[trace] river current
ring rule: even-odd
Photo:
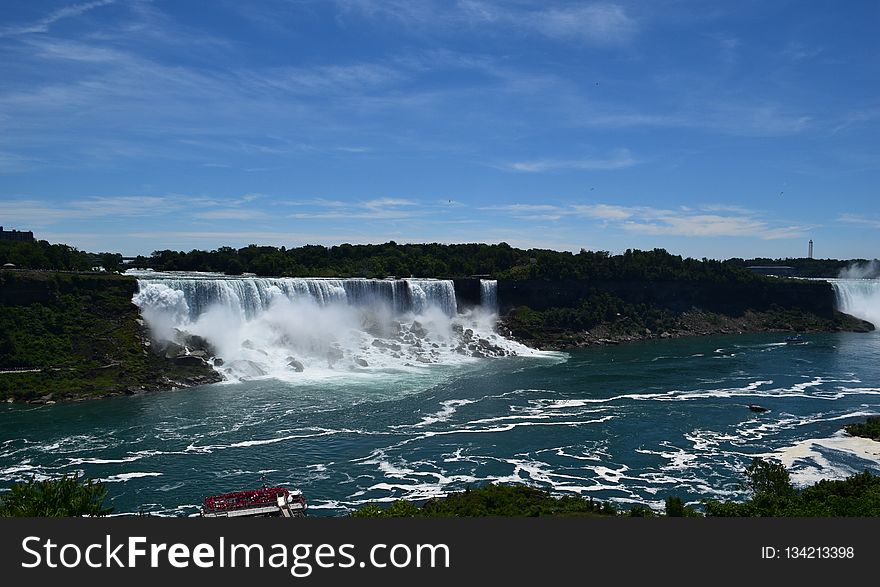
[[[742,468],[757,454],[786,461],[798,483],[844,476],[867,469],[880,473],[880,444],[845,436],[841,426],[880,412],[880,335],[841,333],[808,336],[808,345],[784,345],[776,335],[748,335],[670,340],[573,351],[564,356],[487,359],[461,365],[426,368],[424,374],[294,384],[271,379],[222,384],[142,396],[46,406],[11,405],[0,408],[0,484],[79,471],[106,482],[115,511],[194,515],[205,495],[260,485],[260,477],[304,490],[314,515],[340,515],[365,502],[426,498],[489,481],[518,482],[620,502],[646,502],[659,508],[666,495],[679,495],[692,502],[707,498],[742,499]],[[770,408],[765,414],[749,411],[748,403]]]

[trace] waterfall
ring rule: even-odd
[[[195,321],[210,308],[218,305],[240,314],[244,318],[252,318],[267,310],[275,298],[280,295],[290,300],[309,300],[323,307],[335,304],[372,308],[384,306],[396,314],[410,311],[420,314],[435,306],[451,317],[457,313],[454,287],[452,280],[407,279],[403,280],[296,278],[235,278],[212,276],[206,277],[189,274],[185,276],[152,276],[139,279],[139,292],[135,303],[146,302],[148,306],[159,298],[168,296],[168,291],[180,292],[173,296],[173,303],[178,306],[178,311],[185,311],[190,321]]]
[[[305,373],[319,376],[426,368],[429,364],[447,364],[482,358],[539,353],[495,333],[494,307],[497,303],[496,281],[481,280],[481,303],[494,312],[458,311],[453,281],[433,279],[348,279],[231,277],[217,274],[131,271],[138,279],[139,288],[133,299],[151,330],[155,350],[173,358],[191,352],[212,362],[228,379],[237,380],[267,376],[283,379],[302,378]]]
[[[488,280],[480,279],[480,305],[487,310],[497,313],[498,309],[497,290],[497,280]]]
[[[457,312],[457,307],[453,282],[449,280],[406,279],[405,281],[410,297],[410,309],[417,313],[421,313],[432,306],[438,307],[448,316],[454,316]]]
[[[868,321],[880,329],[880,279],[828,279],[835,291],[837,307],[840,311]]]

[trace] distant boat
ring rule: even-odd
[[[769,409],[759,405],[753,404],[749,404],[748,407],[751,411],[761,413],[769,411]]]
[[[808,343],[800,334],[796,334],[798,335],[790,336],[785,338],[785,343],[791,345],[800,345]]]

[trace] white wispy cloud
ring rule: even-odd
[[[628,232],[659,236],[718,237],[746,237],[770,240],[804,237],[813,226],[801,225],[778,225],[766,219],[758,212],[736,207],[722,206],[706,206],[695,208],[681,207],[673,210],[644,206],[626,206],[600,203],[596,204],[549,205],[514,204],[490,208],[506,212],[520,219],[539,221],[581,218],[599,221],[601,226],[618,228]]]
[[[645,210],[641,208],[629,208],[621,206],[604,204],[593,204],[591,205],[574,205],[570,207],[576,215],[606,220],[622,220],[630,218],[639,211]]]
[[[198,219],[215,220],[258,220],[272,218],[267,212],[256,210],[228,209],[224,210],[217,210],[197,212],[192,216]]]
[[[607,171],[627,168],[636,165],[638,162],[627,149],[619,149],[606,157],[575,159],[545,159],[507,163],[502,168],[514,171],[534,173],[565,169],[593,171]]]
[[[174,194],[159,196],[97,196],[58,202],[28,198],[11,199],[0,202],[0,218],[23,225],[45,226],[67,220],[120,219],[159,217],[174,215],[180,218],[190,217],[204,219],[259,219],[267,217],[264,211],[245,207],[262,196],[258,194],[249,194],[236,198],[217,198],[195,195]]]
[[[40,158],[0,151],[0,174],[28,171],[41,165],[42,161]]]
[[[790,59],[796,61],[806,60],[814,58],[820,55],[823,51],[823,47],[814,46],[810,46],[800,42],[790,41],[786,45],[781,54]]]
[[[572,39],[592,44],[603,45],[627,45],[638,31],[638,24],[621,6],[614,4],[588,4],[545,9],[521,16],[525,26],[531,25],[538,31],[552,38]]]
[[[47,224],[70,219],[82,219],[108,217],[126,218],[164,214],[175,206],[168,198],[158,197],[125,196],[116,198],[97,197],[58,203],[31,199],[19,199],[0,202],[0,217],[7,218],[22,223],[43,226]]]
[[[393,208],[411,206],[418,204],[414,201],[406,199],[394,198],[378,198],[357,204],[361,207],[371,209]]]
[[[573,122],[584,126],[616,129],[643,128],[695,129],[737,136],[772,137],[794,135],[808,130],[815,123],[814,116],[805,113],[793,112],[778,103],[770,102],[759,102],[749,99],[737,101],[721,101],[707,97],[703,100],[695,98],[696,91],[688,90],[680,101],[687,104],[687,110],[672,110],[665,112],[641,112],[627,109],[623,106],[599,103],[584,112],[579,111],[572,113]]]
[[[842,214],[838,217],[838,221],[845,223],[866,226],[872,228],[880,228],[880,218],[876,217],[871,217],[849,213]]]
[[[133,217],[162,215],[182,207],[183,203],[180,198],[164,196],[121,196],[117,197],[92,197],[82,200],[72,201],[66,206],[70,211],[83,217],[103,217],[107,216],[122,217]]]
[[[396,198],[378,198],[372,200],[357,202],[351,202],[324,200],[318,200],[299,202],[288,202],[293,205],[308,206],[319,209],[317,211],[299,212],[289,215],[289,217],[299,219],[367,220],[393,220],[406,219],[424,215],[428,213],[425,207],[412,200]]]
[[[512,3],[484,0],[461,0],[454,2],[431,0],[337,0],[343,15],[354,13],[401,23],[411,30],[429,29],[433,33],[465,30],[496,29],[539,35],[561,41],[572,41],[601,46],[619,46],[629,44],[639,30],[639,23],[619,4],[603,2],[567,4],[542,2],[520,2]]]
[[[14,25],[0,29],[0,37],[21,35],[35,33],[44,33],[49,31],[52,24],[63,19],[75,17],[95,9],[115,3],[116,0],[95,0],[88,2],[74,4],[57,9],[38,21],[29,24],[21,25]]]

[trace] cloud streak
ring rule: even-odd
[[[52,24],[63,19],[76,17],[95,9],[115,3],[116,0],[96,0],[92,1],[63,7],[52,12],[45,17],[34,23],[27,25],[23,25],[8,27],[0,29],[0,37],[9,36],[15,36],[36,33],[45,33],[49,31]]]
[[[355,13],[404,25],[408,31],[439,30],[448,33],[457,33],[464,29],[512,31],[529,35],[539,35],[552,40],[606,47],[628,46],[639,31],[639,23],[621,5],[605,2],[572,5],[541,2],[528,2],[508,3],[485,0],[460,0],[456,2],[442,2],[431,0],[340,0],[338,4],[343,15]]]
[[[802,225],[777,225],[765,219],[757,212],[744,209],[721,206],[708,206],[695,209],[682,207],[676,210],[661,209],[647,206],[623,206],[599,203],[601,204],[576,204],[567,206],[516,204],[490,208],[495,210],[504,211],[522,220],[535,220],[588,219],[598,221],[602,227],[612,227],[627,232],[651,236],[696,237],[741,237],[771,240],[801,238],[813,227]]]
[[[561,170],[608,171],[629,168],[639,163],[627,149],[620,149],[603,158],[563,159],[547,159],[512,162],[501,167],[507,170],[530,173],[538,173],[550,171]]]
[[[838,217],[838,221],[843,223],[852,224],[869,227],[870,228],[876,228],[880,229],[880,218],[873,217],[875,218],[849,213],[847,214],[843,214]]]
[[[425,206],[418,205],[415,201],[397,198],[379,198],[361,202],[350,202],[319,200],[303,202],[289,202],[293,205],[306,205],[325,209],[317,212],[299,212],[289,215],[290,218],[301,219],[360,220],[402,220],[427,215],[428,211]]]

